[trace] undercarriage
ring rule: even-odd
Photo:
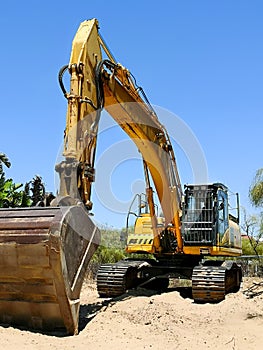
[[[163,290],[167,289],[170,279],[174,278],[187,279],[192,280],[192,297],[195,302],[203,303],[206,302],[219,302],[224,300],[226,294],[230,292],[235,292],[239,290],[242,278],[242,274],[241,267],[232,261],[222,261],[206,260],[198,263],[199,257],[188,259],[154,260],[156,259],[137,260],[129,259],[120,261],[114,264],[104,264],[99,268],[97,276],[97,288],[98,292],[101,297],[114,297],[122,295],[128,290],[139,287],[157,290]]]

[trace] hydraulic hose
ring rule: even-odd
[[[68,65],[64,65],[59,71],[58,78],[60,87],[62,91],[64,96],[66,97],[67,93],[67,92],[64,85],[63,80],[63,76],[65,72],[68,68]]]

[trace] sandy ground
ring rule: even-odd
[[[196,304],[188,297],[185,289],[173,289],[166,293],[158,294],[144,290],[134,291],[114,300],[97,298],[95,283],[85,283],[82,290],[80,316],[80,331],[77,336],[63,337],[45,335],[17,329],[10,327],[6,328],[0,327],[0,341],[1,349],[76,349],[80,350],[95,349],[117,350],[122,349],[160,349],[165,350],[180,349],[263,349],[263,294],[248,299],[243,293],[256,279],[246,279],[243,283],[240,291],[235,294],[229,294],[223,302],[216,304]]]

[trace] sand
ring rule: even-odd
[[[95,282],[85,282],[81,295],[80,322],[80,333],[75,336],[61,336],[36,333],[11,327],[0,327],[0,339],[1,349],[64,349],[75,349],[79,350],[98,349],[116,350],[121,349],[154,349],[158,350],[187,349],[263,349],[263,294],[249,298],[243,293],[256,279],[246,278],[242,284],[241,290],[237,293],[227,295],[225,300],[217,304],[195,304],[185,289],[172,289],[168,292],[159,294],[144,290],[132,291],[116,299],[102,299],[97,296]]]

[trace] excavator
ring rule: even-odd
[[[80,304],[80,294],[88,264],[100,242],[100,231],[92,220],[91,186],[95,180],[95,156],[101,113],[104,108],[136,145],[141,155],[145,177],[146,195],[137,195],[138,205],[134,230],[128,231],[126,251],[131,257],[113,264],[105,264],[100,267],[96,278],[99,296],[114,297],[138,286],[166,286],[171,276],[192,279],[192,298],[197,302],[217,302],[223,300],[226,293],[238,290],[242,279],[241,267],[233,261],[224,258],[238,256],[242,254],[238,212],[238,196],[236,200],[236,212],[234,216],[228,200],[229,190],[222,183],[187,185],[182,189],[172,145],[168,133],[157,117],[142,88],[138,86],[130,71],[117,62],[99,32],[99,24],[95,18],[81,23],[73,41],[70,62],[59,71],[59,83],[67,102],[66,125],[64,135],[63,159],[55,168],[60,178],[58,194],[48,207],[37,206],[28,208],[9,208],[0,210],[0,325],[10,325],[47,332],[64,332],[77,335]],[[70,76],[69,92],[65,87],[63,78],[66,71]],[[162,211],[159,216],[156,207],[156,196]],[[142,259],[133,258],[133,253],[141,254]],[[134,214],[130,209],[128,217]]]

